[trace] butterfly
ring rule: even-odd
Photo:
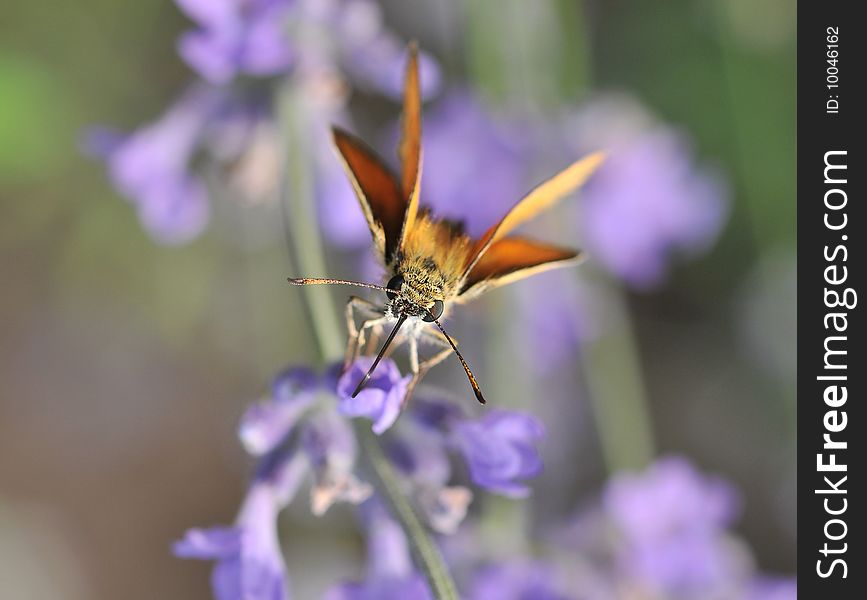
[[[386,294],[386,303],[377,304],[352,295],[346,305],[346,318],[349,335],[346,358],[347,367],[365,345],[367,331],[378,332],[382,327],[393,323],[393,327],[366,374],[358,383],[352,395],[357,396],[365,386],[386,352],[396,340],[407,343],[412,374],[403,403],[407,402],[417,384],[427,372],[454,352],[464,369],[478,401],[484,405],[485,400],[476,378],[451,337],[440,324],[453,307],[475,299],[487,291],[541,272],[574,264],[582,260],[581,252],[511,234],[514,229],[555,204],[559,199],[580,187],[605,159],[602,153],[589,154],[534,188],[511,208],[502,219],[477,238],[466,235],[461,224],[438,218],[419,204],[422,169],[422,118],[417,46],[411,43],[404,87],[403,110],[399,147],[400,173],[395,175],[370,148],[353,135],[337,127],[332,128],[333,142],[357,197],[373,238],[376,251],[390,276],[385,285],[331,278],[288,278],[293,285],[339,284],[379,290]],[[425,343],[437,349],[437,353],[419,362],[419,343]],[[359,324],[355,321],[359,315],[364,319]]]

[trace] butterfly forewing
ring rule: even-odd
[[[421,128],[421,96],[418,66],[418,57],[417,46],[413,43],[410,47],[405,81],[401,139],[398,152],[401,163],[401,190],[407,202],[401,238],[413,227],[418,209],[422,167]]]
[[[388,264],[399,246],[407,206],[407,202],[400,189],[400,185],[395,177],[378,156],[362,142],[347,132],[335,127],[333,131],[333,138],[364,214],[378,250]]]
[[[520,225],[533,218],[582,185],[604,160],[604,154],[597,152],[580,159],[556,175],[537,186],[512,207],[502,220],[487,230],[475,244],[470,261],[466,270],[467,275],[471,272],[476,264],[497,240],[501,239]]]

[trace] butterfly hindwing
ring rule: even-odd
[[[521,224],[533,218],[582,185],[604,160],[604,153],[597,152],[580,159],[556,175],[537,186],[512,207],[502,220],[487,230],[475,244],[466,271],[468,276],[475,266],[492,247],[496,243]]]
[[[573,264],[581,260],[581,253],[575,250],[563,248],[522,237],[511,236],[502,238],[490,244],[483,256],[481,256],[467,276],[459,294],[459,301],[465,301],[474,298],[483,292],[551,269]]]

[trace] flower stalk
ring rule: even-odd
[[[302,98],[288,86],[281,91],[278,110],[287,155],[285,184],[281,200],[283,208],[285,225],[292,249],[293,267],[303,274],[318,274],[326,272],[309,171],[312,167],[306,153],[304,122],[305,109]],[[353,419],[353,427],[374,476],[377,490],[384,499],[407,537],[418,567],[423,574],[434,597],[438,600],[455,600],[459,598],[456,587],[443,558],[412,506],[400,489],[398,477],[368,424],[362,419]],[[343,343],[335,317],[338,312],[327,289],[316,286],[306,286],[302,293],[321,360],[327,363],[342,356]]]

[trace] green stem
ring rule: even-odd
[[[375,436],[366,422],[356,419],[354,423],[354,429],[365,451],[365,455],[377,479],[377,489],[385,498],[394,516],[400,523],[408,539],[417,563],[421,569],[436,600],[455,600],[459,598],[456,587],[440,552],[426,531],[414,509],[400,488],[398,477]]]
[[[306,112],[301,100],[287,87],[281,93],[279,109],[287,153],[287,187],[283,197],[287,231],[293,246],[293,262],[303,275],[319,276],[326,274],[322,243],[316,218],[313,194],[309,174],[312,167],[305,151],[307,138],[303,125]],[[376,479],[377,490],[385,499],[408,539],[418,567],[423,573],[436,600],[457,600],[459,596],[442,556],[409,502],[400,489],[398,477],[366,420],[356,419],[352,424]],[[302,292],[321,358],[325,361],[335,360],[342,355],[343,341],[335,319],[336,311],[330,295],[324,287],[306,286]]]
[[[291,259],[298,272],[292,276],[322,277],[327,275],[322,242],[316,215],[315,202],[310,175],[313,167],[306,152],[309,137],[304,125],[306,111],[301,98],[288,86],[280,92],[278,108],[286,154],[286,173],[282,201],[287,231],[293,251]],[[325,287],[309,286],[304,289],[305,303],[320,354],[326,360],[333,360],[341,356],[342,349],[341,336],[335,317],[337,311],[331,295]]]
[[[630,316],[622,289],[612,288],[609,294],[607,306],[611,316],[611,328],[604,336],[588,347],[582,358],[591,398],[591,403],[605,463],[610,473],[625,469],[643,468],[652,460],[654,445],[637,348]]]

